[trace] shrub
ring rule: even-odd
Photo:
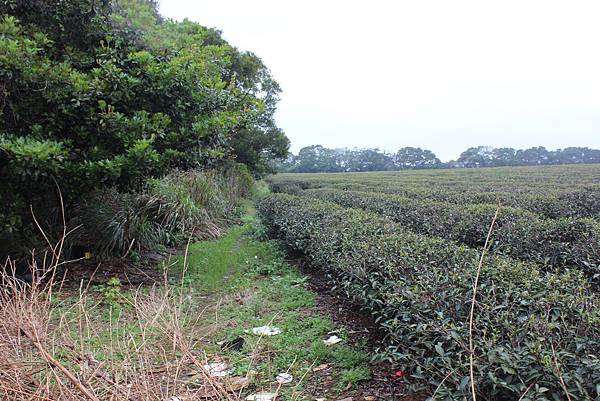
[[[469,396],[468,314],[473,290],[472,281],[481,252],[443,239],[430,238],[410,232],[374,214],[341,207],[328,202],[275,193],[259,202],[259,213],[262,220],[284,244],[305,254],[312,263],[324,269],[335,287],[373,313],[378,323],[387,334],[388,356],[405,367],[413,379],[412,389],[440,387],[437,396],[446,399],[462,399]],[[558,375],[564,380],[572,399],[585,400],[599,397],[597,385],[600,380],[600,317],[597,295],[591,291],[585,277],[579,271],[544,272],[532,265],[499,256],[488,256],[483,266],[477,298],[476,323],[474,332],[477,389],[481,399],[517,399],[532,385],[524,399],[547,400],[566,398]],[[560,367],[560,373],[555,368],[555,358]]]
[[[508,207],[501,207],[491,251],[500,254],[550,267],[575,267],[583,271],[596,282],[600,279],[600,224],[592,219],[582,219],[566,218],[551,220],[540,219],[536,214],[522,210]],[[465,204],[461,205],[366,192],[317,189],[303,192],[305,195],[334,202],[347,207],[355,207],[374,212],[391,219],[409,230],[430,236],[435,236],[460,242],[473,247],[483,247],[487,233],[487,227],[482,222],[490,221],[497,207],[489,204]]]
[[[293,184],[302,184],[301,189],[314,188],[322,188],[381,193],[416,199],[450,203],[459,205],[470,204],[495,204],[499,202],[504,206],[522,209],[552,219],[564,217],[579,218],[587,217],[596,219],[600,218],[600,187],[598,183],[599,165],[581,166],[477,169],[473,170],[445,170],[410,172],[377,173],[351,174],[338,173],[332,174],[281,174],[270,178],[271,187],[280,189],[273,192],[288,192],[285,187],[294,189]]]

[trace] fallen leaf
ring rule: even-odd
[[[330,364],[322,364],[318,366],[314,368],[313,367],[313,372],[316,372],[324,370],[330,367]]]
[[[378,398],[374,396],[365,396],[364,399],[366,401],[374,401]]]

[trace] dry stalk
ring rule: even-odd
[[[476,401],[476,391],[474,369],[474,355],[475,353],[473,337],[474,313],[475,312],[477,289],[484,258],[488,249],[490,239],[493,232],[493,229],[499,213],[500,205],[498,205],[495,213],[489,228],[485,243],[481,255],[477,269],[475,280],[473,284],[473,292],[469,317],[469,342],[470,364],[470,378],[471,384],[472,400]]]
[[[562,376],[558,362],[553,344],[551,344],[552,353],[553,357],[554,364],[562,387],[568,400],[569,401],[571,401],[571,397],[565,382]]]

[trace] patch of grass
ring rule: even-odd
[[[190,247],[188,257],[189,266],[186,277],[192,289],[213,291],[212,297],[219,296],[219,305],[211,322],[203,322],[217,326],[213,339],[213,345],[222,340],[245,339],[241,351],[222,350],[218,347],[206,347],[204,351],[226,359],[230,362],[236,375],[244,375],[252,371],[255,384],[258,389],[273,389],[274,378],[278,373],[289,372],[295,377],[291,386],[284,386],[282,395],[290,396],[293,391],[299,391],[298,380],[317,364],[330,363],[338,369],[334,369],[335,378],[342,388],[356,383],[369,377],[368,356],[364,351],[345,344],[327,346],[322,341],[336,328],[330,318],[315,313],[313,309],[316,303],[315,295],[306,287],[306,277],[285,262],[283,253],[277,243],[258,240],[253,229],[255,225],[252,218],[246,218],[243,226],[234,228],[225,236],[217,240],[198,243]],[[251,334],[251,328],[270,324],[282,330],[281,334],[269,337],[262,337]]]
[[[367,352],[363,349],[353,347],[345,346],[337,347],[333,353],[333,357],[336,363],[341,367],[347,369],[362,367],[367,366],[369,362],[369,356]]]
[[[236,263],[237,252],[236,245],[240,236],[247,228],[238,226],[233,228],[224,236],[216,240],[198,242],[191,245],[188,250],[187,260],[183,257],[179,257],[175,266],[176,271],[183,273],[185,269],[185,275],[184,280],[193,288],[205,290],[215,290],[224,284],[225,277],[231,269]],[[188,265],[184,268],[184,259]]]
[[[332,356],[332,348],[323,343],[321,339],[313,341],[311,348],[311,359],[315,360],[318,363],[322,363],[326,361],[331,360]]]
[[[78,297],[55,299],[51,302],[61,319],[76,323],[62,327],[61,332],[70,342],[77,343],[80,333],[83,346],[96,360],[116,364],[130,364],[141,345],[148,344],[146,352],[151,361],[156,357],[153,353],[163,348],[172,350],[169,358],[186,358],[181,349],[175,349],[169,336],[175,323],[179,338],[192,344],[191,348],[203,361],[224,360],[231,366],[234,375],[252,377],[252,391],[274,391],[278,385],[274,380],[279,373],[288,372],[294,376],[293,382],[280,388],[281,398],[298,399],[306,382],[311,380],[313,367],[322,363],[332,364],[333,385],[340,390],[349,384],[354,384],[368,376],[368,358],[360,351],[344,343],[328,346],[322,342],[333,330],[345,339],[345,333],[337,328],[329,317],[315,313],[316,297],[307,287],[307,279],[294,267],[285,262],[284,255],[277,243],[260,240],[255,236],[253,218],[248,217],[245,224],[231,228],[227,234],[216,240],[195,243],[189,246],[184,281],[176,281],[165,287],[134,289],[124,286],[116,279],[94,287],[83,300]],[[280,335],[261,337],[251,333],[251,328],[271,324],[282,330]],[[222,349],[218,342],[234,340],[241,344],[240,337],[244,340],[240,350]],[[77,322],[90,316],[95,324],[81,334]],[[172,268],[176,273],[183,274],[183,257],[178,257]],[[85,303],[85,312],[78,306]]]
[[[344,370],[341,374],[340,379],[338,385],[338,390],[341,390],[349,386],[353,386],[362,381],[368,380],[370,377],[370,372],[367,366],[363,366],[353,368]]]

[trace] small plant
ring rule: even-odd
[[[362,366],[345,370],[341,373],[338,389],[341,390],[349,386],[353,386],[362,381],[370,379],[370,370],[366,367]]]
[[[311,359],[319,363],[329,360],[331,357],[332,352],[330,347],[323,343],[322,339],[318,339],[313,342],[311,349]]]
[[[345,346],[340,346],[334,351],[333,356],[337,364],[342,367],[347,369],[350,368],[365,367],[368,363],[370,358],[368,353],[362,350]]]
[[[125,300],[122,290],[122,285],[120,281],[117,277],[112,277],[104,284],[99,286],[98,290],[102,295],[102,303],[107,306],[111,308],[121,308]]]

